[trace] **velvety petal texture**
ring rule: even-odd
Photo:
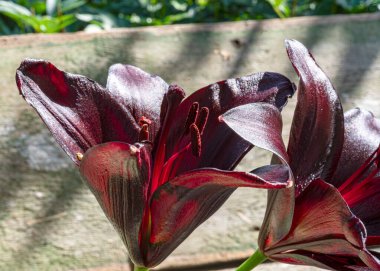
[[[89,187],[97,199],[107,217],[112,223],[130,252],[130,256],[135,264],[145,266],[144,258],[140,246],[140,228],[142,225],[143,216],[148,199],[147,196],[151,172],[150,147],[141,144],[131,145],[120,142],[111,142],[98,145],[90,149],[86,152],[80,165],[80,172]]]
[[[279,111],[294,92],[294,85],[284,76],[274,73],[259,73],[244,77],[222,81],[200,89],[185,99],[185,91],[177,85],[167,85],[160,77],[151,75],[133,66],[117,64],[110,68],[106,88],[83,76],[63,72],[47,61],[27,59],[23,62],[17,71],[16,78],[20,92],[29,104],[33,106],[51,131],[57,141],[79,167],[82,177],[95,196],[107,217],[116,229],[128,249],[132,261],[139,267],[153,267],[159,264],[198,226],[219,209],[237,187],[271,188],[278,189],[288,187],[292,178],[288,169],[285,148],[280,138],[281,123],[279,117]],[[219,116],[238,106],[262,102],[261,116],[249,123],[264,131],[256,133],[256,137],[269,137],[260,144],[283,159],[285,165],[270,165],[256,169],[248,173],[231,171],[252,146],[252,142],[247,141],[234,132]],[[238,119],[232,119],[233,125],[238,124]],[[247,119],[241,119],[241,123],[247,123]],[[272,136],[272,130],[278,134]]]
[[[380,245],[379,209],[380,191],[379,167],[380,163],[379,132],[379,121],[368,111],[357,109],[351,110],[343,116],[339,99],[329,80],[303,45],[297,41],[289,40],[286,44],[289,57],[300,78],[298,101],[292,125],[290,139],[287,153],[291,170],[295,179],[295,188],[269,192],[267,210],[259,237],[259,249],[272,260],[293,264],[310,265],[329,270],[380,270],[380,263],[378,255],[367,248]]]
[[[128,112],[130,112],[137,121],[144,117],[152,122],[149,126],[151,139],[153,141],[160,127],[160,120],[161,108],[164,96],[167,92],[169,86],[163,79],[155,75],[151,75],[136,67],[129,65],[115,64],[110,67],[107,82],[107,90],[111,92],[119,104],[122,104]]]
[[[363,267],[368,267],[372,270],[380,270],[380,262],[372,255],[367,250],[365,246],[366,236],[366,230],[362,222],[355,216],[352,213],[344,200],[336,189],[322,180],[315,180],[296,198],[292,227],[287,236],[276,245],[272,246],[264,252],[269,257],[279,261],[291,263],[293,259],[295,264],[313,265],[318,267],[325,266],[332,270],[352,270],[350,266]],[[314,257],[314,253],[325,256]],[[319,265],[314,263],[319,261]]]
[[[289,170],[288,161],[288,156],[282,138],[282,119],[279,111],[275,106],[265,103],[256,103],[254,104],[249,104],[236,107],[228,111],[219,118],[224,122],[234,131],[245,140],[256,146],[270,151],[276,155]],[[260,233],[263,238],[260,238],[260,247],[268,246],[278,241],[289,231],[291,224],[291,216],[294,206],[294,193],[293,188],[276,191],[268,191],[268,195],[267,212],[263,224]],[[294,181],[291,171],[289,173],[288,186],[292,186]]]
[[[111,141],[122,141],[132,144],[138,141],[140,126],[138,125],[139,119],[143,116],[150,118],[153,123],[151,133],[155,134],[160,125],[159,119],[161,102],[168,86],[160,77],[150,75],[135,67],[115,65],[110,70],[110,77],[108,81],[109,91],[87,77],[64,72],[58,69],[52,63],[42,60],[26,59],[21,64],[16,73],[16,79],[20,92],[28,103],[34,107],[49,129],[59,144],[67,153],[74,162],[78,164],[77,153],[83,153],[95,145]],[[120,82],[125,84],[124,88],[120,86]]]
[[[344,116],[344,130],[345,128],[343,149],[340,157],[338,166],[333,178],[329,181],[336,187],[339,187],[346,180],[357,170],[358,165],[362,165],[373,152],[377,149],[380,144],[380,120],[374,117],[372,113],[363,109],[357,108],[345,112]]]
[[[286,181],[288,178],[288,169],[280,165],[274,165],[260,168],[250,173],[225,171],[210,168],[206,168],[188,172],[173,179],[159,188],[155,193],[151,201],[152,224],[150,242],[150,250],[148,253],[148,262],[155,264],[162,261],[161,257],[169,254],[195,229],[215,212],[219,209],[226,199],[239,187],[268,188],[283,188],[287,185]],[[266,180],[271,180],[270,183]]]

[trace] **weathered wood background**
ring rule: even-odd
[[[263,71],[274,71],[282,73],[297,82],[296,76],[287,58],[283,43],[285,38],[298,39],[309,47],[317,60],[332,80],[338,91],[346,110],[358,106],[367,108],[380,118],[380,14],[349,16],[315,17],[265,21],[123,29],[93,34],[26,35],[0,38],[0,270],[82,270],[88,268],[92,270],[127,270],[127,257],[124,247],[102,213],[94,198],[82,183],[76,170],[68,159],[55,143],[49,133],[35,113],[18,94],[14,79],[15,71],[22,59],[29,57],[47,59],[66,71],[83,74],[105,84],[108,67],[114,63],[127,63],[135,65],[149,72],[158,74],[168,82],[182,85],[189,93],[207,84],[228,78]],[[213,262],[226,262],[242,258],[255,248],[256,238],[264,212],[266,194],[263,190],[239,189],[218,213],[196,230],[193,235],[176,250],[172,257],[162,264],[161,268],[193,270],[190,266],[203,265]],[[267,162],[269,157],[265,152],[256,151],[248,156],[242,167],[248,169]],[[284,138],[288,135],[295,99],[284,110]],[[258,270],[288,270],[282,265],[269,265]],[[299,270],[313,270],[304,267]]]

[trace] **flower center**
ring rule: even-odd
[[[180,163],[185,156],[185,155],[190,149],[193,155],[196,158],[200,157],[202,144],[201,137],[202,134],[206,125],[209,113],[209,109],[206,107],[202,107],[199,111],[199,104],[196,102],[191,105],[185,124],[184,131],[182,137],[178,140],[177,146],[184,146],[180,149],[175,150],[173,154],[164,164],[160,174],[159,181],[159,185],[163,184],[167,180],[173,177],[181,163]]]

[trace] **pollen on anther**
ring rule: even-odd
[[[202,134],[204,130],[205,126],[206,125],[209,114],[209,109],[206,107],[202,107],[198,115],[196,120],[196,124],[199,130],[200,134]]]
[[[190,108],[189,111],[186,121],[185,126],[185,134],[188,134],[191,124],[193,124],[196,120],[198,114],[199,104],[196,102],[194,102]]]
[[[201,151],[201,136],[198,128],[194,123],[190,125],[191,144],[192,154],[196,157],[200,157]]]
[[[76,156],[77,160],[81,161],[83,158],[83,154],[79,152],[75,154],[77,155]]]

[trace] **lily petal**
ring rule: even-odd
[[[163,79],[155,75],[151,75],[136,67],[129,65],[115,64],[110,67],[107,83],[107,89],[111,92],[118,102],[124,106],[133,116],[137,121],[143,117],[147,118],[152,122],[149,126],[151,131],[149,131],[153,141],[160,127],[160,118],[161,104],[169,86]]]
[[[314,179],[320,177],[325,180],[329,181],[337,165],[342,148],[344,133],[343,113],[340,101],[333,86],[328,78],[323,71],[319,67],[310,53],[300,42],[293,40],[286,40],[286,47],[290,61],[300,78],[298,96],[298,100],[293,119],[288,149],[291,167],[296,178],[296,188],[298,193],[304,188]]]
[[[288,156],[281,136],[282,126],[282,119],[279,111],[275,106],[264,103],[257,103],[244,105],[231,109],[221,116],[221,119],[233,130],[240,136],[252,144],[270,151],[277,155],[284,164],[288,165]],[[259,247],[267,247],[280,240],[288,233],[291,225],[291,216],[294,206],[294,188],[275,191],[268,191],[268,201],[266,213],[260,232],[259,243]],[[294,179],[289,168],[290,175],[289,186],[293,183]]]
[[[368,271],[379,270],[377,265],[378,261],[376,257],[366,250],[356,252],[360,255],[360,257],[351,255],[326,255],[326,253],[319,253],[307,251],[299,250],[295,250],[285,254],[279,254],[272,257],[272,259],[281,262],[292,264],[305,265],[318,267],[324,269],[342,271]],[[368,267],[369,266],[365,262],[373,262],[372,268]],[[362,259],[362,258],[366,259],[364,262]]]
[[[287,165],[289,159],[286,150],[281,134],[282,130],[282,120],[280,112],[277,107],[267,103],[252,103],[233,108],[222,115],[221,115],[219,119],[224,122],[236,133],[241,137],[253,145],[267,150],[278,156],[283,163]]]
[[[281,108],[286,104],[287,100],[294,92],[294,87],[290,81],[285,77],[276,73],[257,73],[252,75],[248,76],[219,82],[200,89],[182,101],[175,114],[175,120],[169,124],[166,139],[167,148],[166,151],[166,158],[170,157],[176,150],[181,149],[189,143],[189,136],[184,140],[183,136],[185,128],[185,124],[191,107],[194,103],[199,103],[199,108],[206,107],[209,109],[208,119],[201,137],[202,145],[200,157],[196,159],[190,152],[186,153],[177,169],[177,175],[186,171],[201,167],[214,167],[225,170],[233,169],[247,151],[251,148],[251,144],[242,139],[231,130],[226,124],[219,121],[219,116],[234,107],[248,103],[261,102],[269,103]]]
[[[120,142],[111,142],[99,145],[90,149],[86,152],[80,165],[80,171],[83,178],[95,196],[107,217],[118,232],[126,246],[134,263],[143,266],[145,265],[144,258],[139,247],[140,229],[147,200],[147,196],[150,176],[151,172],[150,165],[150,147],[141,144],[131,145]]]
[[[339,266],[340,262],[341,256],[349,256],[353,258],[358,258],[358,268],[360,262],[373,270],[380,270],[380,262],[366,250],[366,230],[364,225],[357,217],[353,215],[349,208],[337,189],[322,180],[313,180],[308,186],[296,199],[293,220],[293,225],[287,236],[277,246],[273,246],[264,253],[269,256],[277,259],[283,257],[279,254],[294,254],[296,250],[325,254],[327,259],[339,261],[334,265],[322,260],[320,261],[328,266]],[[355,262],[350,261],[346,264],[354,265]],[[310,264],[308,261],[303,264]],[[332,269],[335,270],[344,270],[342,269]]]
[[[168,255],[197,227],[213,214],[228,198],[234,190],[238,187],[277,188],[282,188],[286,187],[289,174],[286,167],[279,165],[274,165],[261,168],[249,173],[217,170],[219,169],[206,168],[185,173],[171,180],[158,188],[153,196],[151,203],[152,222],[151,235],[151,245],[147,261],[155,265],[161,262]]]
[[[357,189],[355,189],[350,193],[344,194],[343,196],[350,207],[351,211],[364,223],[368,234],[367,241],[367,245],[372,246],[376,245],[380,245],[380,215],[379,211],[380,205],[380,177],[375,178],[371,178],[371,180],[367,181]]]
[[[140,128],[138,124],[140,115],[146,114],[140,110],[135,111],[135,107],[139,106],[138,102],[143,102],[144,110],[148,107],[146,100],[142,101],[135,98],[136,90],[131,96],[125,95],[126,91],[118,89],[116,81],[118,66],[111,68],[110,84],[111,92],[105,89],[94,81],[83,76],[63,72],[48,61],[28,59],[22,62],[16,73],[16,78],[19,90],[28,103],[34,107],[57,141],[75,163],[79,164],[77,153],[84,153],[90,148],[98,144],[110,141],[123,141],[131,144],[137,141]],[[150,77],[139,69],[129,67],[129,75],[134,73],[134,77],[128,80],[130,86],[156,86],[158,90],[151,92],[158,95],[152,100],[157,100],[166,87],[160,78]],[[148,116],[157,122],[157,116],[148,111]],[[159,120],[154,128],[153,133],[159,126]],[[146,84],[141,83],[146,79]],[[138,81],[133,84],[134,80]]]
[[[357,170],[359,166],[363,164],[372,153],[377,149],[380,144],[380,120],[374,117],[373,113],[362,109],[356,108],[346,112],[344,115],[344,122],[345,128],[344,141],[342,153],[334,177],[329,181],[337,188]]]

